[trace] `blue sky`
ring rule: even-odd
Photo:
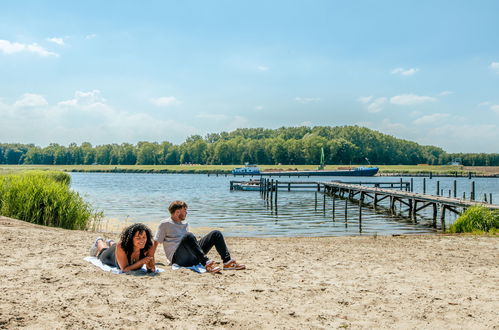
[[[115,1],[87,1],[78,2],[60,1],[11,1],[0,4],[0,142],[34,143],[43,147],[52,142],[63,144],[89,142],[99,144],[146,141],[169,141],[178,144],[191,135],[233,130],[240,127],[278,128],[282,126],[359,125],[426,145],[436,145],[450,152],[499,152],[499,1],[150,1],[146,3]]]

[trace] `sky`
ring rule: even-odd
[[[93,145],[145,141],[181,143],[189,136],[258,127],[359,125],[400,138],[443,148],[446,152],[474,152],[499,153],[499,1],[383,1],[315,1],[127,1],[20,1],[4,1],[0,5],[0,143],[32,143],[43,147],[51,143],[63,144],[89,142]]]

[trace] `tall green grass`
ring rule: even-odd
[[[492,211],[482,206],[473,206],[466,210],[456,221],[449,229],[449,232],[454,233],[464,233],[468,232],[481,233],[487,232],[494,233],[499,229],[499,210]]]
[[[84,230],[88,229],[102,218],[102,213],[94,211],[90,205],[76,192],[72,191],[69,186],[70,180],[70,176],[66,173],[60,172],[35,171],[31,172],[16,173],[0,176],[0,214],[37,224],[68,229],[79,229]]]

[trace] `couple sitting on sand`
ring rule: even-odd
[[[151,272],[155,271],[155,263],[154,256],[157,246],[162,243],[168,260],[173,264],[186,267],[202,264],[209,273],[220,273],[222,269],[215,260],[210,260],[206,255],[214,245],[223,262],[223,270],[233,269],[238,270],[245,269],[245,265],[240,264],[231,258],[222,233],[217,230],[211,232],[198,241],[194,235],[188,231],[188,225],[185,220],[187,215],[187,204],[182,201],[173,201],[169,207],[170,217],[161,222],[153,239],[150,229],[143,224],[137,223],[125,228],[121,235],[119,243],[98,238],[91,249],[90,254],[100,259],[104,264],[114,267],[118,267],[124,272],[139,269],[146,265],[147,270]]]

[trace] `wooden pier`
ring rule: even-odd
[[[460,214],[470,206],[480,205],[492,210],[499,210],[499,205],[490,204],[476,201],[440,196],[416,193],[408,191],[392,189],[386,189],[379,187],[370,187],[362,185],[348,183],[330,182],[317,182],[324,187],[325,194],[332,196],[334,204],[334,198],[338,196],[350,199],[357,199],[359,203],[359,208],[363,204],[372,204],[375,208],[382,200],[389,199],[389,209],[394,213],[396,202],[406,206],[409,215],[414,221],[418,212],[430,206],[433,210],[433,227],[436,227],[437,217],[438,211],[440,215],[441,228],[445,232],[445,219],[446,211],[452,212],[456,214]]]
[[[433,221],[432,226],[437,228],[437,219],[440,218],[441,229],[445,231],[446,227],[445,218],[447,213],[460,214],[471,206],[480,205],[492,210],[499,210],[499,205],[474,200],[475,196],[474,189],[474,181],[472,185],[472,192],[469,200],[456,198],[455,187],[454,188],[454,197],[447,196],[426,194],[425,184],[423,188],[425,193],[413,193],[413,179],[409,182],[400,181],[382,182],[358,181],[360,182],[322,181],[281,181],[272,179],[262,178],[252,183],[258,182],[260,194],[270,207],[277,209],[278,191],[302,190],[315,191],[315,203],[316,209],[318,204],[318,192],[323,192],[323,208],[326,212],[326,197],[330,196],[332,200],[333,219],[334,219],[336,198],[341,198],[345,200],[345,221],[346,221],[348,200],[355,200],[359,206],[359,228],[361,228],[362,216],[362,206],[371,205],[375,208],[383,201],[388,199],[388,209],[394,214],[396,210],[396,205],[400,204],[399,213],[407,212],[409,217],[416,223],[417,213],[427,208],[432,208]],[[230,181],[230,189],[234,190],[234,185],[247,182],[248,181]],[[437,181],[437,194],[440,192]],[[402,210],[403,205],[406,209]]]

